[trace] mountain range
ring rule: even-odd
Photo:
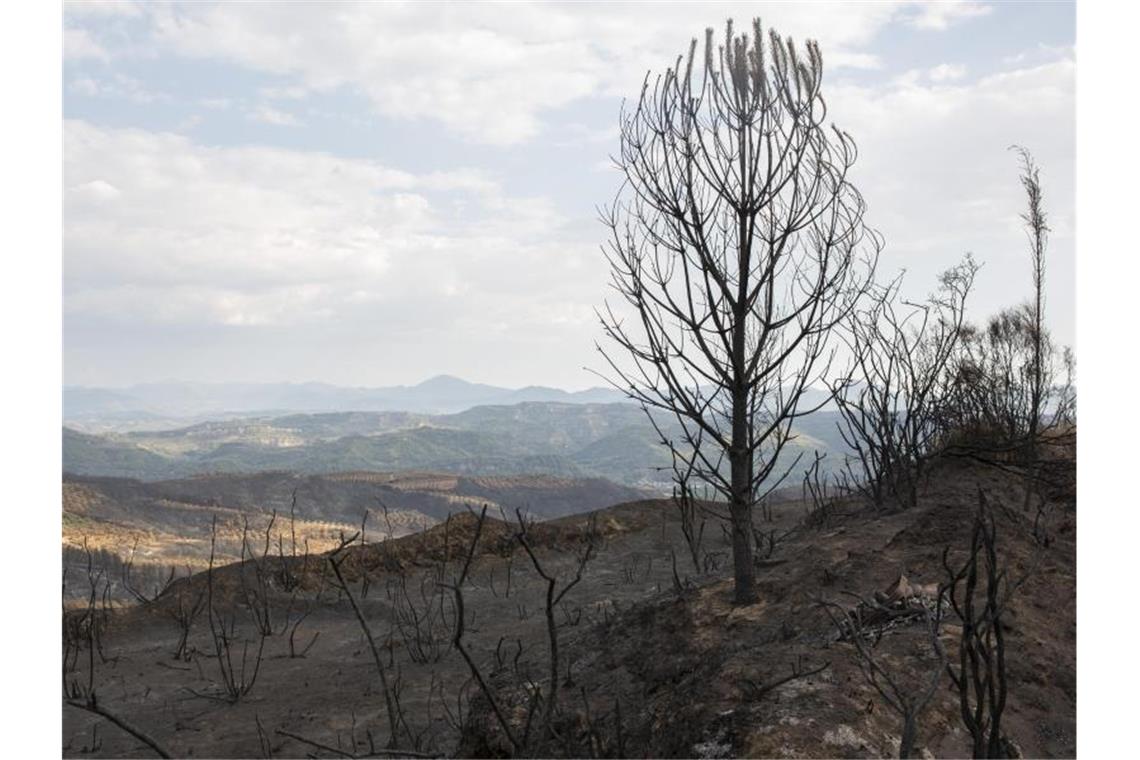
[[[626,400],[622,393],[613,389],[597,387],[574,392],[539,385],[513,389],[472,382],[448,375],[440,375],[415,385],[371,388],[338,386],[324,383],[208,383],[172,382],[141,384],[119,389],[65,385],[63,393],[63,413],[65,422],[73,427],[91,430],[136,429],[180,426],[189,422],[249,415],[293,412],[376,411],[395,411],[426,414],[449,414],[484,405],[509,405],[526,402],[617,403]]]

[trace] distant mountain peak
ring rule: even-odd
[[[444,374],[440,374],[427,379],[412,387],[423,389],[464,388],[469,388],[478,384],[470,382],[454,375]]]
[[[454,413],[484,405],[508,405],[523,401],[610,402],[624,401],[622,394],[606,389],[595,388],[574,392],[538,385],[515,389],[474,382],[450,374],[439,374],[417,384],[386,387],[349,387],[315,383],[199,383],[185,382],[140,384],[126,389],[106,389],[64,386],[64,419],[100,429],[140,429],[139,425],[179,427],[206,419],[219,419],[237,416],[278,416],[285,413],[313,413],[359,411],[392,411],[435,414]]]

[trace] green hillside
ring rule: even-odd
[[[64,430],[64,471],[78,475],[117,476],[153,480],[204,473],[238,473],[270,470],[306,473],[369,471],[427,470],[472,475],[549,475],[578,478],[599,477],[623,484],[667,488],[670,481],[669,456],[642,410],[628,404],[582,404],[530,402],[513,405],[477,407],[457,414],[432,416],[382,412],[355,412],[216,421],[176,430],[97,436]],[[832,414],[822,412],[805,419],[798,438],[789,444],[784,461],[791,462],[799,451],[838,449]],[[673,427],[662,420],[662,428],[668,431]]]

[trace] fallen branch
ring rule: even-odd
[[[151,748],[162,758],[172,758],[171,754],[166,750],[154,739],[142,731],[100,705],[93,699],[86,701],[74,699],[67,699],[66,704],[102,717]]]
[[[789,682],[819,674],[830,667],[830,662],[825,662],[822,666],[809,670],[804,670],[802,664],[802,658],[798,658],[792,665],[792,672],[786,676],[772,679],[761,684],[757,684],[751,680],[743,679],[739,682],[745,692],[748,699],[754,701],[761,699],[764,695]]]

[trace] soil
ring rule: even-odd
[[[1008,474],[965,463],[946,463],[934,472],[916,507],[891,511],[841,503],[827,521],[807,520],[807,505],[794,499],[772,505],[770,521],[757,509],[755,528],[778,538],[773,552],[757,564],[758,602],[743,607],[732,604],[731,555],[726,537],[713,519],[706,526],[699,570],[692,565],[676,511],[666,500],[639,501],[531,526],[530,540],[545,571],[558,579],[556,589],[573,578],[593,520],[599,539],[581,578],[555,611],[560,650],[558,710],[549,730],[535,729],[526,750],[535,756],[742,757],[879,757],[897,754],[902,721],[864,678],[851,643],[841,640],[820,600],[851,608],[857,600],[906,585],[917,595],[943,581],[942,550],[951,546],[950,561],[963,556],[981,489],[993,507],[1001,552],[1013,578],[1028,574],[1005,618],[1009,693],[1003,730],[1023,757],[1076,755],[1075,505],[1063,497],[1046,503],[1047,547],[1034,537],[1036,503],[1028,510],[1020,481]],[[274,626],[252,689],[235,703],[224,698],[214,642],[205,612],[193,624],[188,657],[173,658],[180,633],[171,613],[206,587],[205,572],[177,582],[153,603],[111,611],[93,676],[99,705],[148,733],[173,755],[185,757],[304,757],[367,756],[390,740],[385,700],[370,648],[348,600],[336,590],[324,556],[264,560]],[[477,520],[470,512],[414,535],[346,550],[342,567],[397,687],[404,716],[421,754],[507,755],[510,744],[450,639],[455,609],[447,585],[459,574]],[[547,586],[512,536],[518,525],[488,514],[464,589],[468,648],[517,734],[522,735],[535,688],[548,692],[549,648],[544,607]],[[65,757],[149,757],[153,750],[96,715],[66,705],[62,722]],[[873,648],[878,662],[904,684],[920,684],[938,667],[921,617],[887,630]],[[970,747],[951,680],[943,675],[935,696],[918,721],[918,755],[967,757]],[[251,663],[258,641],[241,586],[257,581],[254,563],[214,570],[214,604],[221,618],[234,621],[233,657],[240,663],[243,638],[251,642]],[[409,611],[409,600],[418,617],[435,621],[431,637],[402,636],[396,613]],[[950,616],[942,625],[941,640],[953,665],[960,631]],[[88,653],[84,650],[64,682],[88,684]],[[294,654],[319,634],[304,656],[290,656],[289,626],[307,611],[294,636]],[[788,675],[818,671],[768,688]]]

